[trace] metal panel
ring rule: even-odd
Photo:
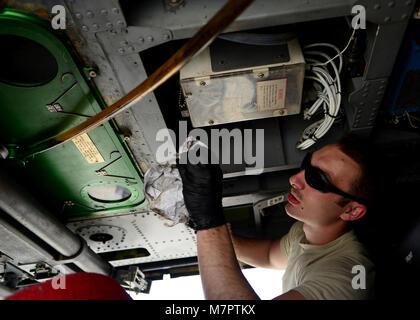
[[[165,4],[166,0],[162,1],[122,1],[122,5],[128,25],[141,26],[150,26],[162,28],[172,31],[173,39],[181,39],[190,37],[210,19],[223,5],[226,1],[222,0],[204,1],[178,1],[179,5],[170,10]],[[262,1],[256,1],[235,21],[224,32],[229,32],[289,24],[305,21],[323,19],[340,16],[350,15],[352,6],[355,1],[347,0],[330,1],[320,0],[313,1],[303,0],[296,0],[292,1],[284,0],[266,0]]]
[[[128,27],[118,3],[111,0],[96,0],[92,1],[67,1],[68,9],[72,16],[72,24],[66,32],[71,36],[80,54],[98,68],[98,75],[94,80],[106,102],[109,105],[116,101],[146,79],[147,75],[137,52],[162,43],[171,40],[172,36],[170,32],[161,28],[135,27]],[[126,140],[134,156],[144,172],[149,166],[154,164],[156,151],[159,145],[156,139],[157,131],[166,127],[163,117],[153,93],[136,104],[129,110],[115,119],[120,128],[127,138]]]
[[[99,253],[136,248],[145,248],[150,254],[149,256],[131,259],[126,259],[118,261],[111,261],[112,266],[119,266],[149,262],[175,259],[180,258],[196,256],[196,237],[193,230],[182,224],[178,224],[174,226],[170,226],[172,222],[166,220],[152,212],[127,215],[121,215],[117,217],[108,217],[89,220],[82,220],[70,222],[67,227],[83,237],[86,241],[88,245],[94,252]],[[108,242],[93,241],[90,237],[96,233],[105,233],[110,234],[115,237]]]

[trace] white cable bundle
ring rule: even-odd
[[[339,75],[342,69],[343,63],[342,55],[347,49],[354,37],[355,28],[345,48],[341,51],[334,45],[327,43],[315,43],[304,47],[305,60],[308,62],[307,67],[308,69],[305,78],[310,79],[314,81],[314,86],[318,85],[321,89],[316,91],[318,99],[312,104],[312,106],[304,111],[304,119],[309,120],[322,105],[324,112],[324,119],[316,122],[307,127],[302,134],[302,138],[297,145],[298,149],[303,150],[307,149],[315,143],[328,132],[338,114],[341,103],[341,84]],[[326,47],[334,49],[338,54],[332,58],[322,51],[313,51],[307,50],[314,47]],[[330,63],[334,73],[334,78],[331,76],[327,67]],[[339,57],[339,67],[337,67],[333,60]],[[314,58],[324,58],[326,62],[322,62]]]

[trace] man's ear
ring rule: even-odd
[[[366,206],[357,202],[353,201],[352,201],[346,205],[341,215],[340,216],[341,219],[345,221],[354,221],[359,219],[363,217],[365,214],[367,210]]]

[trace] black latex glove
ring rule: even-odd
[[[193,165],[189,164],[178,164],[178,168],[183,182],[183,194],[186,207],[190,215],[189,226],[197,231],[213,228],[224,224],[225,220],[223,212],[222,199],[222,180],[223,176],[220,166],[209,164],[205,165],[201,164]]]

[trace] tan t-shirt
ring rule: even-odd
[[[288,234],[283,237],[280,244],[282,251],[288,259],[288,263],[283,278],[283,292],[295,290],[302,294],[306,299],[333,299],[337,300],[352,299],[372,299],[373,297],[375,271],[374,266],[367,256],[367,254],[363,246],[357,239],[353,231],[349,231],[333,241],[323,245],[313,245],[300,243],[305,237],[303,230],[303,222],[297,221],[291,228]]]

